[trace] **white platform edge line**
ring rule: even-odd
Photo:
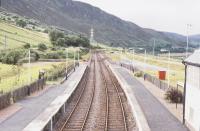
[[[119,76],[122,76],[116,72],[110,63],[106,61],[107,66],[108,65],[112,72],[114,74],[118,81],[120,85],[123,89],[125,93],[129,103],[131,106],[132,111],[135,119],[136,121],[137,126],[139,130],[140,131],[151,131],[150,127],[149,126],[145,116],[138,102],[133,93],[129,93],[132,91],[129,91],[131,88],[128,84],[124,79],[124,78]]]
[[[22,130],[25,131],[42,131],[44,128],[55,114],[58,112],[64,103],[58,108],[56,109],[51,113],[54,115],[48,116],[47,120],[44,121],[46,122],[42,122],[41,120],[41,116],[49,110],[48,107],[33,120]],[[54,105],[54,102],[58,100],[61,96],[65,95],[69,95],[67,99],[66,98],[65,103],[69,97],[70,95],[71,97],[71,95],[78,85],[80,81],[83,76],[84,72],[86,71],[87,65],[84,65],[81,75],[82,76],[80,76],[78,81],[74,83],[74,81],[71,81],[74,86],[72,87],[76,87],[74,89],[70,91],[71,92],[67,94],[63,94],[61,95],[56,97],[54,101],[51,102],[49,106]]]

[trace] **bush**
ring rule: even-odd
[[[24,46],[25,49],[28,49],[32,46],[28,43],[26,43]]]
[[[16,24],[21,27],[23,28],[28,25],[27,24],[25,21],[21,20],[17,20]]]
[[[38,45],[38,50],[42,51],[47,50],[47,46],[45,44],[41,43],[39,44]]]
[[[52,53],[47,53],[46,55],[46,59],[59,59],[60,58],[58,53],[54,52],[50,52]]]
[[[23,54],[21,50],[12,50],[7,52],[6,51],[5,56],[2,57],[2,63],[8,64],[12,64],[16,65],[18,62],[23,56]]]
[[[65,64],[62,64],[58,65],[53,65],[53,68],[46,71],[47,76],[47,80],[52,81],[58,79],[59,77],[63,77],[65,74],[65,68],[66,70]]]
[[[166,93],[165,95],[165,99],[173,103],[182,103],[183,101],[183,93],[181,91],[174,88],[170,88]]]
[[[143,75],[144,74],[140,71],[138,72],[137,72],[133,75],[137,77],[142,77]]]

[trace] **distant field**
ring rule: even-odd
[[[9,91],[13,89],[15,89],[24,85],[29,84],[30,77],[31,75],[31,81],[38,79],[38,75],[40,70],[43,70],[54,69],[56,65],[56,67],[59,68],[59,65],[64,64],[66,63],[57,62],[53,63],[45,62],[39,62],[31,64],[30,71],[29,73],[29,68],[28,64],[24,64],[23,66],[19,66],[3,64],[0,64],[0,79],[1,77],[0,86],[0,91],[4,91],[5,92]]]
[[[170,74],[169,80],[170,78],[170,85],[174,85],[172,86],[176,87],[178,81],[179,82],[184,82],[184,66],[181,62],[181,60],[174,59],[170,59],[169,65],[170,71],[169,76]],[[120,59],[120,57],[125,57],[131,60],[133,59],[142,62],[144,62],[144,58],[145,58],[143,54],[136,54],[134,55],[130,53],[109,53],[108,55],[115,61],[121,60]],[[146,62],[147,64],[154,65],[165,68],[168,68],[168,58],[166,57],[155,57],[151,55],[147,55]],[[158,71],[152,70],[146,70],[147,73],[152,75],[158,77]],[[165,77],[168,78],[168,76]],[[167,83],[167,78],[166,81]]]
[[[48,45],[50,45],[50,41],[48,36],[49,35],[44,33],[33,31],[32,31],[18,27],[14,25],[6,23],[2,21],[0,21],[0,49],[4,49],[5,41],[5,37],[6,35],[7,47],[8,48],[12,49],[13,48],[17,48],[21,47],[26,44],[24,43],[29,43],[33,46],[35,46],[39,44],[40,43],[44,43]]]

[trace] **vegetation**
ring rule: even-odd
[[[17,20],[16,24],[19,26],[23,28],[28,25],[27,24],[24,20],[19,19],[21,20]]]
[[[165,99],[173,103],[182,103],[183,101],[183,95],[182,91],[178,90],[174,88],[170,88],[166,93],[165,95]]]
[[[184,66],[181,62],[180,60],[171,58],[169,62],[169,66],[170,72],[166,74],[166,78],[168,78],[168,76],[169,74],[170,84],[171,85],[175,87],[177,86],[177,82],[184,82]],[[133,60],[133,59],[137,61],[144,62],[145,60],[145,55],[143,54],[137,54],[135,53],[134,55],[128,52],[124,53],[120,53],[122,52],[120,51],[112,53],[110,52],[109,51],[109,56],[113,59],[111,60],[118,61],[122,59],[120,58],[128,58],[129,60]],[[147,55],[146,58],[146,63],[152,65],[167,69],[168,69],[168,58],[166,57],[158,57],[150,55]],[[146,69],[145,71],[146,73],[156,77],[158,78],[158,70],[154,70]],[[167,82],[168,79],[166,79]]]
[[[66,35],[62,32],[55,30],[51,31],[49,34],[50,40],[53,46],[60,46],[64,47],[73,46],[77,47],[79,46],[86,47],[90,47],[90,45],[89,40],[85,37],[79,36],[81,37],[74,36],[70,36]]]
[[[30,70],[28,64],[23,64],[22,66],[14,65],[0,64],[0,91],[7,92],[13,89],[15,89],[28,84],[29,84],[31,79],[31,83],[32,82],[38,79],[39,71],[44,69],[46,76],[49,76],[54,75],[49,72],[55,72],[59,69],[62,69],[63,65],[65,65],[65,63],[61,63],[57,62],[58,63],[36,63],[31,65]]]
[[[89,56],[88,52],[88,48],[80,48],[68,47],[71,46],[76,46],[89,47],[89,41],[87,38],[79,36],[70,36],[58,31],[51,31],[47,28],[45,29],[40,26],[37,22],[23,18],[19,16],[11,15],[5,15],[3,19],[0,11],[0,51],[1,49],[0,56],[0,91],[6,92],[11,90],[25,85],[30,83],[31,78],[31,82],[38,79],[39,70],[45,70],[47,79],[50,80],[55,80],[59,77],[65,73],[66,64],[58,62],[36,62],[40,59],[66,59],[66,47],[68,50],[68,55],[69,61],[74,58],[74,53],[77,60],[77,52],[79,49],[80,58],[87,59]],[[27,64],[25,64],[29,62],[29,50],[30,48],[31,67]]]
[[[137,77],[142,77],[143,76],[143,72],[139,71],[140,72],[137,72],[133,75]]]
[[[41,43],[39,44],[38,45],[38,50],[42,51],[47,50],[47,46],[45,44]]]
[[[50,46],[50,42],[48,34],[31,30],[29,30],[22,28],[18,27],[14,25],[0,20],[0,50],[10,49],[14,49],[24,47],[28,42],[31,46],[32,47],[37,47],[37,45],[41,43],[45,43],[46,46]],[[6,45],[5,47],[5,43],[6,41]]]

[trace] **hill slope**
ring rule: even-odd
[[[47,24],[56,26],[65,30],[66,30],[87,35],[89,37],[91,27],[93,27],[95,31],[95,40],[99,42],[107,43],[109,45],[112,43],[113,46],[122,46],[126,47],[139,46],[141,47],[146,46],[152,47],[153,39],[156,39],[157,43],[160,43],[161,45],[172,44],[175,46],[180,46],[185,43],[183,41],[163,32],[159,32],[154,30],[142,28],[133,23],[122,20],[120,18],[116,17],[88,4],[76,1],[66,0],[2,0],[2,7],[11,12],[17,13],[23,16],[25,16],[40,20],[42,22]]]

